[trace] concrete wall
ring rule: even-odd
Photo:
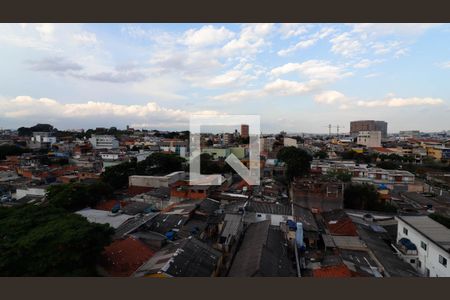
[[[180,171],[178,172],[174,172],[170,174],[163,176],[144,176],[134,175],[129,177],[129,186],[151,187],[154,188],[163,187],[167,187],[177,181],[184,179],[186,172]]]
[[[366,146],[367,147],[381,147],[381,132],[379,131],[360,131],[358,135],[357,140],[357,144]]]
[[[29,188],[27,189],[17,189],[16,192],[16,199],[20,199],[26,196],[26,195],[30,195],[45,196],[46,190],[45,188]]]
[[[445,251],[415,229],[407,224],[401,220],[396,218],[399,222],[398,224],[397,241],[402,238],[407,238],[416,245],[418,253],[417,259],[415,260],[420,260],[421,264],[420,268],[417,262],[413,265],[421,274],[426,275],[426,269],[429,269],[429,277],[450,277],[450,253],[446,252]],[[446,267],[439,263],[439,254],[447,259],[447,265]],[[421,247],[421,242],[423,242],[427,245],[426,250]],[[409,231],[407,235],[404,235],[403,228],[405,228]]]
[[[289,138],[285,137],[283,142],[285,147],[287,147],[292,146],[297,147],[297,140],[292,138]]]

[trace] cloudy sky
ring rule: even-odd
[[[188,129],[189,114],[256,114],[261,116],[263,132],[328,132],[327,124],[340,125],[343,132],[349,131],[349,121],[359,119],[376,119],[388,121],[388,132],[417,129],[425,131],[450,130],[450,24],[0,24],[0,128],[14,128],[48,122],[61,129],[117,126],[122,129],[128,124],[137,128]]]

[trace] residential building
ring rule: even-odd
[[[244,138],[248,138],[249,136],[249,125],[242,124],[241,127],[241,137]]]
[[[266,154],[272,151],[274,143],[276,142],[276,138],[274,137],[266,137],[260,139],[260,146],[261,152],[265,152]]]
[[[205,148],[201,149],[201,153],[206,153],[210,155],[211,155],[213,160],[224,159],[226,159],[231,153],[231,149],[229,148],[216,148],[212,147],[214,148]]]
[[[418,272],[427,277],[450,277],[450,230],[427,216],[399,216],[395,218],[398,222],[397,237],[397,246],[401,257],[415,268]]]
[[[297,140],[293,138],[284,137],[283,142],[284,147],[291,147],[289,146],[297,147]]]
[[[177,241],[168,245],[157,252],[133,274],[133,277],[213,277],[218,275],[222,262],[222,255],[220,251],[216,250],[195,238],[190,237],[185,239]]]
[[[350,122],[350,134],[353,136],[357,136],[360,131],[380,131],[383,138],[388,136],[387,135],[387,122],[383,121],[367,120],[362,120],[358,121],[354,121]]]
[[[406,131],[401,131],[399,132],[399,136],[401,139],[410,138],[419,138],[420,136],[420,131],[418,130],[410,130]]]
[[[249,201],[245,207],[246,214],[245,215],[245,223],[252,223],[264,221],[270,221],[270,225],[275,226],[280,226],[281,223],[285,223],[289,220],[293,220],[292,209],[291,205],[285,205],[274,203],[265,202],[259,201]]]
[[[135,175],[129,176],[129,187],[138,187],[155,188],[164,187],[168,188],[169,187],[176,182],[185,178],[187,174],[183,171],[178,171],[162,176],[155,176]]]
[[[248,154],[248,148],[244,147],[231,147],[230,150],[230,154],[234,154],[238,159],[244,159]]]
[[[126,238],[117,240],[107,246],[102,254],[101,265],[102,270],[107,276],[120,277],[127,277],[132,275],[141,265],[149,260],[155,253],[146,245],[138,239],[131,237],[126,237]]]
[[[56,143],[56,137],[53,136],[52,133],[48,132],[33,132],[33,135],[28,143],[28,147],[31,149],[48,149],[50,148],[52,144]]]
[[[285,242],[284,233],[278,227],[270,225],[270,220],[250,224],[246,231],[241,245],[235,256],[228,275],[230,277],[291,277],[298,276],[293,266],[294,264],[288,253],[287,243]]]
[[[379,131],[361,131],[358,133],[357,140],[357,144],[359,145],[363,145],[367,147],[381,147],[381,132]]]
[[[119,142],[114,136],[110,135],[92,135],[92,136],[89,140],[92,145],[93,149],[115,149],[119,148]]]
[[[426,148],[427,152],[427,156],[429,156],[437,160],[439,160],[450,159],[450,148],[441,146],[435,146],[433,147],[428,147]]]
[[[173,139],[165,139],[159,143],[159,148],[160,146],[161,151],[165,152],[172,153],[179,155],[181,157],[187,158],[189,155],[188,145],[186,141]]]
[[[233,140],[233,134],[229,133],[224,133],[223,136],[223,144],[225,145],[229,145]]]
[[[32,135],[31,140],[32,142],[41,143],[45,143],[52,144],[56,143],[56,137],[52,136],[52,133],[48,132],[33,132],[33,137]]]
[[[408,185],[410,184],[414,184],[415,179],[415,175],[408,171],[402,170],[387,170],[379,168],[361,168],[355,167],[352,172],[352,182],[365,183],[369,182],[375,184],[404,184]]]

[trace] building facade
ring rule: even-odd
[[[115,149],[119,148],[119,142],[114,136],[110,135],[92,135],[92,136],[89,140],[92,145],[93,149]]]
[[[350,122],[350,134],[353,136],[357,136],[360,131],[380,131],[383,138],[387,136],[387,122],[383,121],[367,120],[361,120],[359,121],[354,121]]]
[[[450,277],[450,229],[438,223],[427,216],[399,216],[395,218],[398,222],[397,243],[396,247],[399,251],[399,255],[407,262],[411,265],[422,275],[426,277]]]
[[[285,137],[283,140],[284,147],[291,147],[289,146],[297,147],[297,140],[293,138],[291,138]]]
[[[241,136],[242,138],[246,138],[249,137],[249,125],[242,124],[241,127]]]
[[[380,131],[361,131],[358,133],[357,140],[357,144],[359,145],[363,145],[367,147],[381,147],[381,137],[382,135]]]

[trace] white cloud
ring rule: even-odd
[[[332,90],[330,91],[325,91],[321,93],[314,96],[314,100],[319,103],[328,104],[340,103],[348,101],[345,95],[337,91]]]
[[[381,73],[370,73],[366,75],[365,74],[364,78],[372,78],[381,76]]]
[[[346,32],[341,34],[340,34],[330,40],[332,46],[331,51],[334,53],[339,54],[345,57],[351,57],[359,54],[365,52],[363,45],[358,39],[353,37],[350,33]]]
[[[217,87],[238,86],[243,85],[256,78],[256,77],[245,73],[243,70],[230,70],[224,73],[225,74],[218,75],[204,82],[204,86],[205,85],[209,87]]]
[[[356,63],[353,67],[356,68],[367,68],[374,65],[382,62],[383,60],[376,59],[376,60],[365,59],[361,59],[360,61]]]
[[[35,29],[40,35],[42,40],[47,41],[52,41],[54,38],[53,33],[54,35],[55,29],[54,24],[48,23],[41,23],[43,24],[39,24],[35,25]]]
[[[375,36],[399,35],[404,36],[411,36],[423,34],[423,33],[432,28],[439,26],[439,24],[415,23],[360,23],[353,25],[353,31],[370,35]]]
[[[327,61],[319,60],[310,60],[300,63],[288,63],[279,67],[275,68],[270,71],[270,74],[277,77],[288,73],[297,72],[302,75],[310,79],[320,79],[326,81],[331,81],[343,78],[347,76],[351,75],[351,73],[345,71],[342,67],[334,65]]]
[[[416,97],[404,98],[392,97],[394,98],[383,99],[385,100],[363,101],[358,101],[357,104],[358,106],[367,107],[396,107],[417,106],[433,106],[440,105],[444,104],[444,100],[439,98],[423,97],[425,98]]]
[[[281,38],[285,39],[293,37],[302,35],[308,32],[308,29],[309,25],[304,24],[284,23],[286,24],[281,24],[279,28],[279,33],[281,34]]]
[[[419,106],[435,106],[442,105],[446,102],[441,98],[423,97],[411,97],[407,98],[397,97],[392,94],[388,94],[386,99],[376,100],[358,100],[351,99],[342,93],[332,90],[322,92],[314,96],[314,99],[317,103],[333,105],[338,104],[340,105],[339,109],[346,109],[357,106],[359,107],[372,108],[398,107]]]
[[[321,82],[317,80],[312,80],[304,82],[293,81],[289,80],[277,79],[273,81],[266,84],[261,89],[245,90],[231,92],[211,97],[214,100],[229,102],[235,102],[239,101],[260,99],[265,97],[274,96],[287,96],[300,95],[308,93],[318,88],[321,84]]]
[[[291,53],[301,49],[305,49],[315,45],[318,40],[317,38],[313,38],[309,39],[306,39],[299,42],[295,45],[290,47],[289,48],[280,50],[277,54],[281,56],[285,56]]]
[[[443,62],[437,65],[440,67],[444,69],[450,69],[450,61],[446,61],[448,62]]]
[[[217,28],[211,25],[207,25],[197,29],[190,29],[185,32],[184,37],[184,43],[189,46],[196,47],[201,47],[219,44],[231,39],[235,36],[235,33],[229,30],[224,27]]]
[[[265,23],[263,24],[248,24],[243,27],[240,33],[238,38],[233,39],[223,46],[221,50],[221,54],[228,57],[236,55],[245,56],[253,55],[259,52],[263,46],[267,45],[266,37],[273,31],[274,25],[272,24]]]
[[[256,90],[245,90],[230,92],[219,95],[217,95],[210,98],[213,100],[228,102],[236,102],[244,100],[248,100],[249,101],[253,100],[257,98],[260,98],[266,94],[263,91],[254,89]]]
[[[282,96],[296,95],[303,94],[309,92],[315,88],[320,83],[316,81],[300,82],[287,80],[277,79],[276,80],[265,85],[264,90],[265,92],[274,94]]]
[[[97,43],[98,41],[95,33],[84,31],[82,32],[73,34],[73,39],[75,42],[75,43],[83,45],[92,45]]]
[[[169,123],[174,122],[184,122],[186,125],[189,118],[189,114],[220,114],[215,111],[189,111],[162,107],[153,101],[143,105],[133,105],[117,104],[106,102],[89,101],[84,103],[63,103],[56,100],[45,98],[36,99],[29,96],[19,96],[9,100],[0,100],[1,109],[0,116],[7,118],[20,119],[24,120],[28,119],[45,120],[50,119],[55,120],[76,119],[80,121],[87,119],[94,120],[98,118],[105,118],[112,119],[117,118],[122,120],[148,122],[148,119],[154,119],[158,122],[164,121]]]
[[[315,33],[304,39],[300,41],[296,44],[286,49],[279,50],[277,54],[280,56],[285,56],[289,54],[298,50],[305,49],[313,46],[320,40],[325,38],[334,32],[335,32],[335,29],[330,27],[325,27],[327,28],[323,28]]]

